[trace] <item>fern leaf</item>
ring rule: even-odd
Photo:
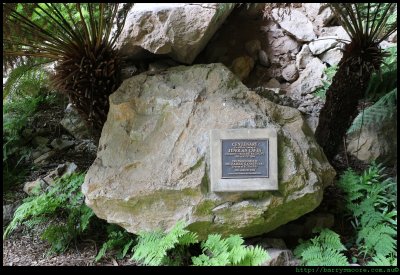
[[[341,251],[346,250],[342,243],[340,242],[340,238],[338,234],[328,229],[322,229],[319,235],[310,240],[306,242],[301,243],[294,251],[295,255],[301,258],[303,265],[312,266],[319,266],[323,265],[328,266],[343,266],[348,265],[347,258],[343,255]]]
[[[254,246],[256,247],[252,247],[245,249],[247,250],[247,254],[245,259],[248,259],[248,262],[245,262],[239,263],[236,265],[246,265],[244,264],[251,266],[259,266],[270,258],[267,252],[262,248],[258,246]]]
[[[105,256],[105,254],[109,247],[108,242],[105,242],[102,246],[97,255],[95,258],[96,263],[97,262]]]
[[[42,61],[37,63],[31,63],[33,62],[22,64],[11,71],[4,85],[3,90],[3,100],[10,96],[15,96],[13,95],[22,96],[33,96],[37,95],[41,87],[48,77],[46,72],[44,70],[42,66],[49,62]]]
[[[241,246],[244,242],[240,235],[231,235],[226,239],[226,243],[227,243],[229,249],[233,249],[235,247]]]
[[[230,251],[230,259],[229,257],[230,262],[234,265],[240,265],[240,263],[244,261],[244,260],[247,255],[247,251],[244,246],[243,248],[240,244],[239,246],[233,247]]]
[[[124,258],[129,250],[133,244],[133,240],[131,240],[123,247],[121,255],[119,255],[120,260],[121,259]]]
[[[179,245],[188,246],[186,245],[194,244],[198,242],[198,237],[197,233],[193,232],[189,232],[183,235],[182,235],[178,242]]]
[[[368,266],[397,266],[397,259],[394,257],[393,256],[389,257],[385,257],[385,256],[381,254],[378,254],[371,259],[373,260],[368,263]]]
[[[225,239],[222,239],[221,235],[217,234],[210,234],[207,239],[200,244],[203,250],[203,254],[192,258],[193,265],[198,266],[202,266],[206,265],[211,266],[224,266],[229,265],[248,266],[259,265],[266,261],[269,257],[266,251],[259,246],[253,247],[247,247],[243,245],[244,241],[240,235],[232,235]]]
[[[397,87],[390,92],[383,96],[373,105],[367,108],[356,117],[353,122],[350,128],[348,129],[347,134],[349,134],[360,130],[362,126],[367,127],[374,125],[379,124],[388,119],[393,117],[397,111]]]
[[[150,232],[143,232],[139,233],[138,243],[134,248],[134,253],[132,259],[142,262],[146,265],[150,265],[154,266],[163,264],[164,263],[168,263],[167,252],[179,246],[187,245],[197,242],[197,235],[188,231],[184,229],[186,225],[185,225],[184,221],[179,221],[168,233],[164,233],[160,231]]]

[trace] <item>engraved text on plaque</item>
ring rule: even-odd
[[[268,139],[223,139],[222,141],[222,178],[269,178],[269,165],[268,160],[269,146]]]

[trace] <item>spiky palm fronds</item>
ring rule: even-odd
[[[315,133],[317,141],[323,148],[328,160],[332,161],[335,156],[344,136],[352,121],[357,114],[357,107],[359,100],[365,96],[369,81],[373,72],[379,69],[385,54],[379,47],[379,43],[381,42],[397,30],[397,16],[395,12],[398,4],[392,3],[331,3],[330,6],[340,23],[351,38],[351,42],[345,46],[343,57],[339,64],[339,70],[333,79],[332,84],[327,92],[326,102],[320,113],[319,123]]]
[[[56,74],[52,81],[55,87],[69,96],[70,100],[96,129],[100,129],[105,121],[108,110],[108,97],[119,85],[118,71],[120,62],[118,54],[114,47],[115,42],[120,33],[125,22],[126,16],[132,4],[125,4],[121,6],[117,3],[60,4],[56,3],[10,4],[3,4],[3,44],[4,48],[3,57],[24,56],[42,57],[59,62],[55,68]],[[5,58],[10,64],[11,58]]]
[[[397,30],[397,16],[393,17],[395,20],[389,20],[394,12],[398,9],[396,3],[331,3],[330,5],[332,10],[335,14],[339,22],[351,38],[351,43],[346,45],[345,54],[348,53],[348,58],[343,58],[342,62],[353,62],[360,65],[360,70],[366,71],[379,70],[383,60],[385,53],[379,48],[379,44]]]

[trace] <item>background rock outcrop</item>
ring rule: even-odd
[[[150,4],[140,3],[135,5],[129,13],[127,17],[125,25],[117,42],[117,46],[120,50],[121,54],[133,59],[142,57],[147,51],[154,54],[165,54],[182,63],[191,64],[196,57],[205,46],[209,40],[233,9],[233,5],[226,3],[220,3],[174,4],[170,3],[150,5]]]
[[[97,157],[87,173],[82,189],[88,206],[92,208],[98,217],[120,225],[129,231],[136,233],[142,230],[169,229],[179,220],[185,220],[191,229],[204,238],[208,234],[217,232],[225,235],[239,233],[246,237],[258,235],[272,230],[314,209],[321,201],[324,187],[331,183],[335,174],[298,110],[273,103],[249,90],[222,64],[208,64],[189,67],[181,66],[171,68],[158,75],[141,74],[126,80],[117,91],[110,96],[110,110],[100,139]],[[214,193],[209,190],[209,157],[210,129],[247,128],[266,128],[274,128],[278,134],[278,166],[279,191],[253,192]]]

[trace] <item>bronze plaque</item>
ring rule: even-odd
[[[240,179],[249,178],[269,178],[269,165],[268,161],[269,147],[269,139],[222,139],[222,178]]]

